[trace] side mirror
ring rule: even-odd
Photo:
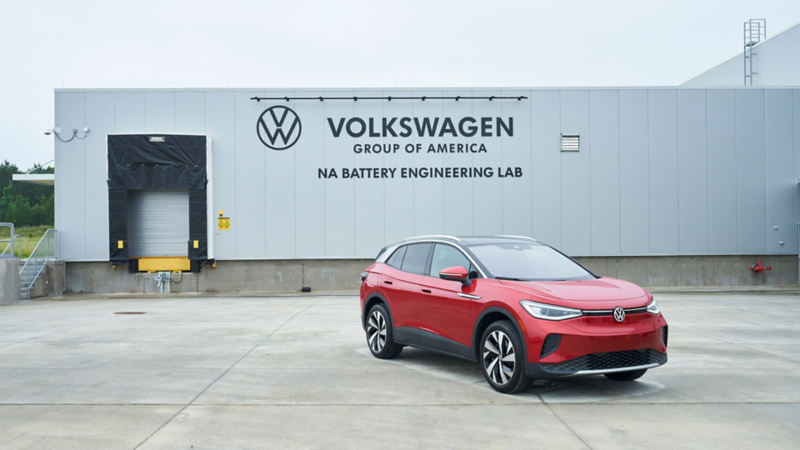
[[[439,274],[440,278],[446,280],[452,281],[456,281],[461,283],[465,286],[469,286],[473,283],[469,278],[468,272],[465,268],[458,266],[443,269]]]

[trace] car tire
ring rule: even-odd
[[[387,309],[383,304],[377,304],[371,308],[367,315],[366,326],[366,336],[368,347],[374,356],[381,359],[389,359],[396,358],[402,352],[403,346],[393,341],[393,329],[391,319]]]
[[[526,357],[520,336],[514,326],[508,321],[498,321],[489,325],[481,337],[479,359],[486,380],[492,388],[499,392],[509,394],[517,393],[530,387],[533,380],[527,376],[524,368]]]
[[[641,369],[632,371],[618,372],[609,373],[603,374],[608,378],[615,381],[632,381],[637,379],[643,376],[647,371],[647,369]]]

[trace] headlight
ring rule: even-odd
[[[545,304],[528,301],[521,301],[521,306],[532,316],[539,319],[558,321],[582,316],[581,310]]]
[[[656,301],[654,299],[647,307],[647,312],[653,314],[659,314],[660,312]]]

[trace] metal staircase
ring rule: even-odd
[[[30,300],[30,292],[36,281],[43,272],[48,261],[58,259],[58,253],[57,230],[49,228],[41,239],[27,260],[20,260],[19,281],[20,279],[20,300]]]
[[[23,259],[19,259],[19,282],[20,296],[20,300],[30,298],[30,285],[27,280],[28,272],[25,268],[27,261]]]

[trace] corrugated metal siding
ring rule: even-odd
[[[623,89],[582,89],[387,91],[177,91],[172,95],[149,95],[151,91],[57,91],[55,125],[67,129],[90,126],[93,132],[84,140],[56,144],[57,227],[60,231],[62,256],[69,261],[106,260],[108,252],[105,147],[102,143],[108,133],[142,133],[146,131],[207,134],[214,139],[214,215],[221,209],[231,218],[231,231],[214,231],[216,260],[373,257],[379,247],[409,235],[449,233],[527,234],[578,256],[785,254],[796,252],[795,213],[800,217],[797,176],[788,169],[800,166],[800,89],[768,89],[627,88]],[[515,137],[489,140],[490,153],[459,155],[412,153],[355,155],[352,138],[336,140],[318,124],[328,117],[447,116],[514,116]],[[250,96],[367,95],[526,95],[528,100],[507,102],[455,101],[397,102],[279,102],[293,108],[303,120],[303,136],[294,148],[283,152],[268,151],[257,139],[254,122],[268,105],[251,101]],[[425,167],[439,164],[486,167],[521,166],[523,178],[485,179],[318,179],[316,167]],[[581,152],[561,153],[561,134],[581,134]],[[372,143],[407,143],[396,136],[373,139]],[[479,138],[458,137],[446,141],[480,142]]]
[[[189,226],[189,192],[172,190],[133,190],[128,192],[128,223],[129,257],[163,257],[167,256],[184,257],[188,256]]]

